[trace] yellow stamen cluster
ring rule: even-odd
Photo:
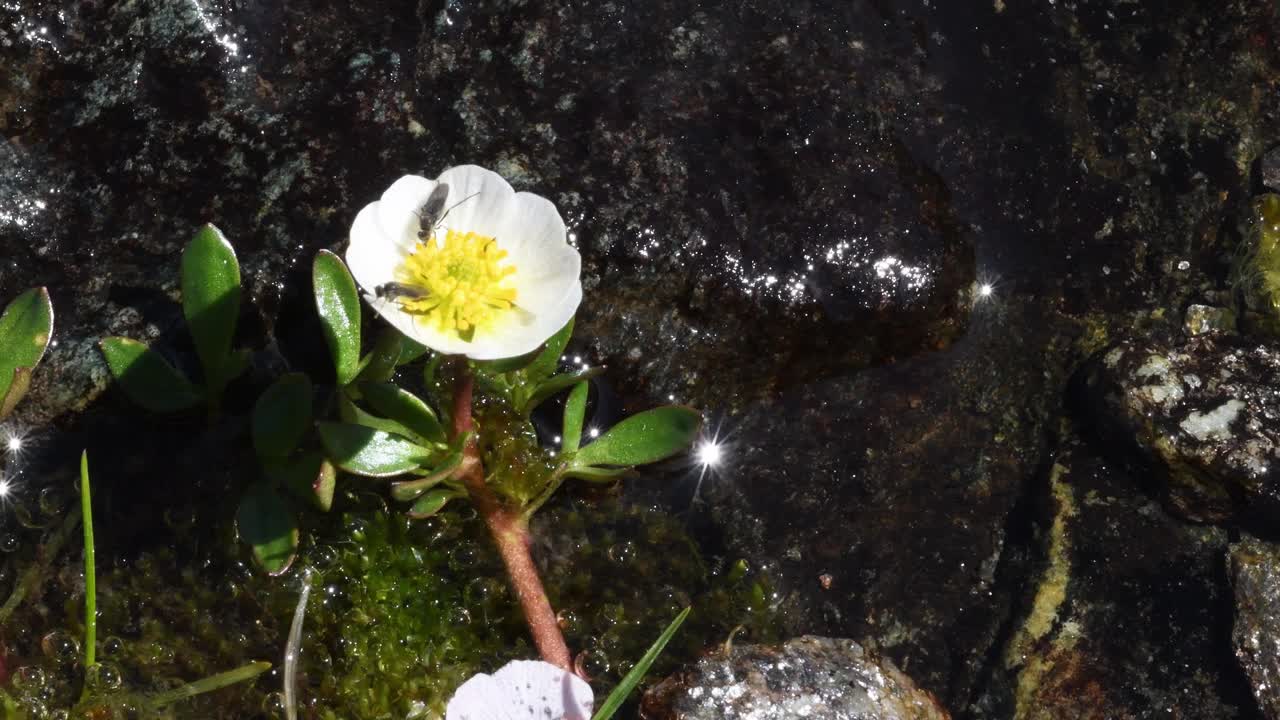
[[[421,297],[401,296],[397,300],[406,312],[419,316],[419,322],[432,324],[444,332],[454,332],[469,341],[476,329],[491,324],[500,312],[511,308],[516,297],[516,290],[510,286],[509,278],[516,272],[516,267],[500,265],[508,252],[499,248],[495,239],[471,232],[463,233],[450,229],[441,244],[433,236],[424,242],[419,242],[396,274],[401,283],[426,292]]]

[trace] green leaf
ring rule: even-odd
[[[404,473],[432,462],[436,454],[433,450],[385,432],[359,425],[343,423],[319,423],[318,428],[321,439],[332,461],[343,470],[367,477],[388,477]]]
[[[573,333],[575,318],[570,318],[566,325],[548,339],[536,357],[523,371],[525,379],[533,383],[538,383],[553,374],[559,366],[560,359]]]
[[[7,305],[0,317],[0,419],[8,415],[25,393],[30,381],[30,374],[42,357],[50,341],[53,328],[53,311],[47,290],[42,287],[29,290],[21,294]]]
[[[401,352],[396,364],[399,365],[404,365],[414,361],[426,354],[429,349],[425,346],[406,336],[402,336],[401,343]]]
[[[416,480],[396,482],[391,483],[391,496],[398,501],[405,502],[413,500],[449,477],[462,464],[464,453],[458,452],[450,455],[428,475]]]
[[[446,434],[435,413],[423,400],[391,383],[363,383],[358,387],[364,398],[373,409],[381,415],[407,427],[419,436],[433,442],[446,442]]]
[[[291,373],[281,377],[260,396],[255,404],[252,417],[252,436],[255,449],[260,457],[284,457],[292,453],[312,423],[312,386],[308,377],[301,373]]]
[[[184,251],[182,258],[181,279],[183,308],[185,317],[203,367],[210,398],[217,398],[231,377],[228,358],[239,312],[240,296],[240,272],[234,249],[219,230],[210,223],[199,229]]]
[[[604,483],[610,482],[635,471],[631,467],[605,468],[590,466],[577,467],[571,466],[561,473],[566,478],[575,478],[589,482]]]
[[[385,382],[390,380],[394,374],[403,349],[404,335],[394,328],[388,326],[379,336],[373,348],[364,362],[364,366],[357,376],[359,380],[370,382]]]
[[[406,514],[412,519],[424,519],[432,516],[439,512],[450,500],[465,496],[462,492],[444,489],[438,489],[429,492],[417,500]]]
[[[240,538],[251,546],[255,560],[267,572],[272,575],[284,574],[294,560],[299,542],[299,532],[295,517],[284,500],[271,487],[256,483],[248,489],[242,498],[236,516],[237,527]]]
[[[317,309],[336,372],[337,385],[346,385],[354,379],[358,371],[360,359],[361,321],[359,294],[351,274],[341,259],[332,252],[321,250],[314,259],[312,274],[314,295]]]
[[[359,407],[344,393],[339,395],[339,415],[343,422],[355,424],[381,431],[408,439],[418,444],[427,445],[430,441],[426,438],[422,437],[409,428],[398,422],[372,415]],[[355,386],[348,386],[349,389]]]
[[[263,464],[267,478],[287,488],[300,499],[308,501],[322,511],[328,511],[332,506],[336,482],[336,469],[321,453],[308,451],[292,458],[266,459]]]
[[[574,386],[566,402],[563,418],[562,443],[561,449],[562,453],[573,453],[579,449],[589,389],[589,383],[581,382]]]
[[[655,642],[622,680],[592,717],[592,720],[609,720],[618,710],[643,679],[648,670],[691,612],[691,606],[683,610],[667,627]]]
[[[523,414],[527,415],[540,404],[556,394],[580,382],[599,375],[604,371],[603,367],[594,367],[570,373],[556,375],[539,384],[522,407]]]
[[[99,343],[112,374],[124,392],[132,401],[148,410],[158,413],[168,413],[193,408],[204,400],[201,390],[175,369],[158,353],[143,343],[124,337],[107,337]]]
[[[671,456],[687,448],[697,436],[701,426],[701,414],[693,409],[685,406],[671,405],[657,408],[637,414],[620,422],[590,444],[579,450],[572,460],[572,467],[603,465],[632,466],[655,462]]]

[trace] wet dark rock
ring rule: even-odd
[[[1262,182],[1265,188],[1274,192],[1280,192],[1280,146],[1269,149],[1259,160],[1259,168]]]
[[[1252,516],[1275,518],[1280,510],[1280,477],[1275,470],[1280,456],[1280,356],[1275,348],[1249,340],[1206,336],[1175,344],[1128,340],[1115,345],[1098,359],[1088,377],[1090,400],[1104,436],[1114,431],[1114,438],[1128,439],[1154,467],[1165,486],[1162,493],[1176,512],[1192,520],[1221,521],[1246,508]]]
[[[1230,642],[1231,592],[1224,581],[1223,560],[1229,533],[1217,527],[1189,524],[1167,513],[1120,467],[1104,459],[1081,438],[1070,431],[1043,476],[1037,479],[1036,534],[1039,560],[1008,632],[985,693],[971,710],[978,717],[1036,720],[1172,717],[1197,718],[1255,717],[1250,692],[1232,661]]]
[[[986,667],[1013,599],[1000,578],[1021,552],[1006,537],[1011,518],[1041,458],[1046,424],[1059,407],[1055,384],[1068,370],[1045,361],[1056,349],[1051,335],[1008,331],[1047,325],[1038,308],[1015,300],[992,299],[974,320],[969,335],[945,352],[923,355],[856,375],[792,388],[773,403],[760,403],[719,426],[726,443],[724,466],[710,470],[699,486],[708,512],[733,546],[757,564],[767,564],[783,580],[777,601],[790,609],[789,633],[833,632],[871,643],[956,712],[967,704]]]
[[[1246,536],[1231,546],[1229,564],[1235,599],[1235,616],[1233,638],[1236,656],[1248,677],[1257,703],[1269,719],[1280,718],[1280,546],[1252,537]]]
[[[646,693],[641,714],[647,720],[784,720],[803,717],[818,720],[946,720],[950,716],[929,693],[921,690],[891,662],[868,651],[854,641],[808,636],[776,646],[736,645],[726,655],[722,652],[702,659],[690,669],[663,681]]]

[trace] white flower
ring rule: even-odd
[[[540,661],[512,661],[492,675],[477,674],[460,686],[446,708],[446,720],[522,720],[530,717],[539,720],[588,720],[593,712],[594,698],[591,688],[584,680],[549,663]]]
[[[352,226],[346,262],[374,309],[405,335],[443,354],[463,354],[478,360],[512,357],[531,352],[564,326],[574,314],[582,298],[579,253],[567,243],[565,224],[552,202],[531,193],[517,193],[498,174],[476,166],[460,166],[444,171],[435,182],[412,174],[398,179],[381,197],[361,210]],[[436,226],[423,217],[424,204],[441,183],[448,188]]]

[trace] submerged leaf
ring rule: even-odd
[[[321,250],[314,259],[312,275],[315,302],[334,366],[338,385],[345,385],[353,380],[358,372],[360,359],[361,321],[359,295],[354,281],[348,269],[338,256],[326,250]]]
[[[125,337],[107,337],[99,343],[110,370],[123,391],[134,402],[148,410],[158,413],[168,413],[192,408],[203,400],[203,393],[159,354],[143,343]]]
[[[689,407],[672,405],[651,409],[623,420],[590,444],[579,450],[572,460],[572,467],[595,466],[599,465],[632,466],[655,462],[671,456],[687,448],[697,436],[701,426],[701,414]]]
[[[236,517],[237,530],[241,539],[251,546],[255,560],[271,575],[283,574],[294,560],[299,541],[299,532],[294,515],[283,498],[273,489],[267,485],[257,484],[250,487],[242,498]]]
[[[330,422],[317,425],[321,439],[333,462],[342,469],[355,474],[371,477],[388,477],[401,474],[430,463],[435,455],[433,450],[387,433],[360,425]]]
[[[9,414],[25,393],[30,381],[30,374],[42,357],[50,341],[53,327],[53,311],[47,290],[42,287],[29,290],[21,294],[7,305],[0,317],[0,419]]]
[[[213,225],[207,224],[199,229],[183,253],[181,273],[182,298],[184,315],[205,372],[205,379],[211,396],[215,398],[234,375],[229,358],[240,305],[240,272],[234,249],[220,231]]]
[[[303,438],[312,421],[312,386],[308,377],[301,373],[291,373],[281,377],[260,396],[255,404],[252,417],[252,434],[254,446],[260,457],[283,457],[289,455]]]
[[[405,502],[413,500],[452,475],[463,462],[464,453],[458,452],[450,455],[429,474],[416,480],[393,482],[391,486],[391,494],[394,500]]]
[[[417,519],[424,519],[432,516],[439,512],[449,501],[464,496],[462,492],[444,489],[437,489],[429,492],[418,499],[407,513],[410,518]]]

